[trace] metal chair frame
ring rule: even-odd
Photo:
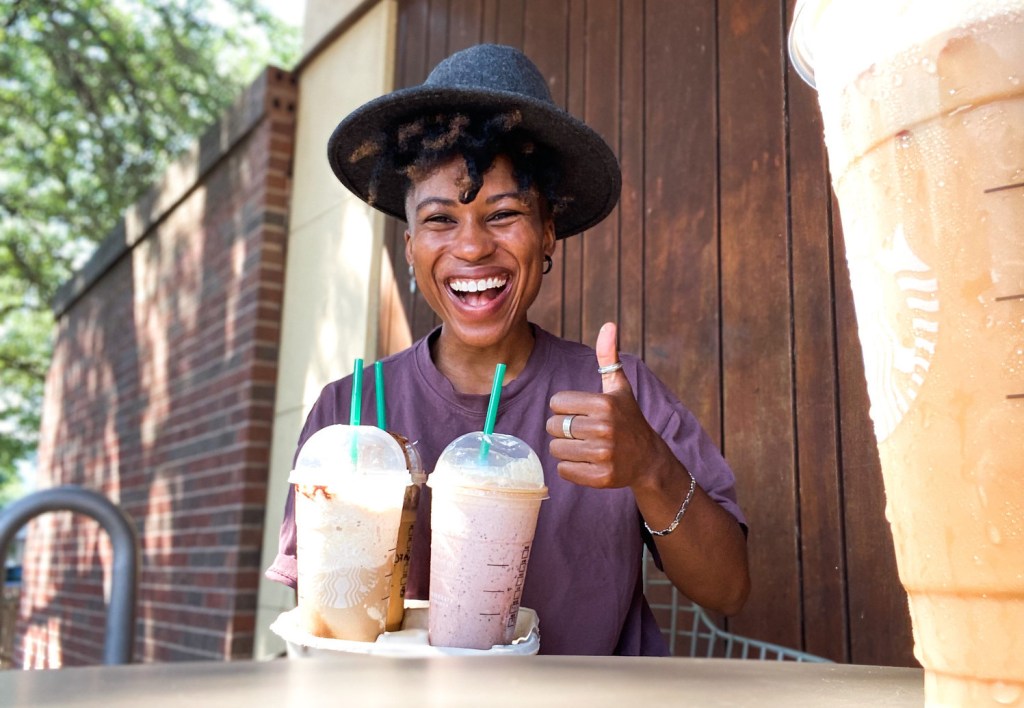
[[[829,659],[779,645],[735,634],[719,628],[701,606],[683,597],[666,577],[651,577],[648,566],[654,562],[646,548],[642,559],[644,587],[661,586],[671,586],[671,603],[650,604],[652,609],[669,610],[671,621],[667,632],[671,654],[694,657],[832,663]],[[681,654],[677,654],[677,648],[685,649]],[[683,646],[679,647],[679,640],[683,640]]]
[[[8,543],[28,521],[44,513],[54,511],[69,511],[81,513],[99,522],[109,535],[113,548],[113,558],[111,572],[111,589],[107,612],[103,663],[108,665],[131,663],[134,645],[139,548],[137,532],[129,516],[106,497],[98,492],[74,485],[67,485],[34,492],[12,503],[0,513],[0,558],[5,557]]]

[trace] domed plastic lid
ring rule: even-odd
[[[525,442],[511,435],[497,434],[486,435],[482,432],[474,432],[463,435],[451,442],[442,453],[428,481],[429,486],[446,485],[493,487],[507,489],[538,490],[545,489],[543,468],[537,455]]]
[[[411,481],[402,447],[389,433],[372,426],[353,426],[337,424],[320,429],[307,439],[300,450],[294,468],[289,477],[289,483],[300,484],[325,485],[334,482],[357,479],[401,482],[408,485]]]

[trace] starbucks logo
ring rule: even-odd
[[[355,607],[363,604],[373,589],[376,583],[376,574],[374,570],[360,567],[348,567],[321,572],[314,578],[312,586],[316,595],[315,602],[324,607],[342,608]]]
[[[900,225],[889,238],[884,238],[871,249],[872,238],[862,238],[863,234],[851,233],[847,243],[847,253],[871,407],[870,412],[877,440],[880,444],[893,432],[913,403],[927,375],[935,350],[939,325],[938,318],[940,306],[937,281],[931,268],[916,255]]]

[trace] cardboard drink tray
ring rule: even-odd
[[[538,619],[534,610],[521,607],[518,615],[514,641],[508,645],[498,645],[486,650],[431,646],[428,642],[427,617],[428,609],[426,603],[417,603],[406,608],[402,631],[385,632],[374,642],[366,642],[316,637],[302,630],[299,625],[297,608],[279,615],[269,629],[286,641],[288,658],[336,657],[348,653],[353,653],[408,657],[444,655],[532,655],[538,653],[540,644]]]

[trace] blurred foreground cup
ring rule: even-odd
[[[908,594],[917,656],[924,668],[927,705],[1024,705],[1024,0],[798,0],[788,41],[794,67],[818,92],[833,185],[839,199],[858,327],[900,578]]]

